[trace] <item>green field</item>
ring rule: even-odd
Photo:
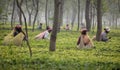
[[[42,31],[38,30],[34,31],[36,32],[29,31],[29,38],[31,47],[32,49],[33,55],[30,59],[28,47],[25,42],[23,42],[23,46],[16,46],[10,45],[12,46],[6,46],[2,45],[2,42],[4,38],[10,31],[11,30],[0,30],[0,70],[120,70],[120,30],[112,30],[111,28],[111,33],[108,35],[112,37],[110,41],[108,42],[99,42],[93,41],[96,48],[88,49],[77,49],[76,47],[76,43],[78,38],[80,34],[80,32],[74,31],[64,31],[64,30],[59,33],[58,33],[57,37],[56,50],[55,52],[50,52],[49,49],[49,40],[34,40],[35,35],[36,35]],[[96,33],[89,33],[90,37],[91,37]]]

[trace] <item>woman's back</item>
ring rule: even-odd
[[[84,35],[83,37],[83,41],[85,45],[89,44],[90,40],[89,36],[88,35]]]

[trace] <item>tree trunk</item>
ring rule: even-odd
[[[81,10],[81,14],[80,12],[81,16],[80,18],[81,22],[80,20],[80,26],[82,27],[83,22],[83,18],[84,14],[83,15],[84,11],[82,7]]]
[[[80,0],[78,0],[78,24],[77,31],[79,31],[80,25]]]
[[[91,1],[90,4],[89,9],[90,7],[89,14],[90,14],[89,17],[90,23],[89,21],[90,25],[90,30],[88,31],[91,31],[92,19],[93,19],[92,15],[93,15],[92,9],[93,10]]]
[[[90,0],[86,0],[86,3],[85,14],[86,26],[86,27],[89,32],[91,28],[90,17]]]
[[[60,31],[60,26],[62,26],[63,22],[63,10],[64,0],[62,0],[61,3],[60,7],[58,8],[60,9],[59,16],[60,14],[59,18],[58,31],[59,33]]]
[[[49,27],[50,19],[49,21],[51,11],[50,10],[49,8],[48,13],[48,23],[47,21]]]
[[[61,24],[59,22],[59,18],[60,14],[59,16],[60,10],[61,9],[59,9],[62,2],[62,0],[54,0],[54,21],[53,28],[50,40],[50,45],[49,50],[51,51],[55,51],[56,47],[56,43],[57,33],[58,24]]]
[[[19,10],[19,19],[20,25],[24,24],[22,22],[22,14]],[[20,6],[22,6],[23,0],[20,1]]]
[[[116,22],[115,26],[116,26],[115,28],[117,29],[117,26],[118,17],[116,15],[116,21],[115,24]]]
[[[119,14],[120,12],[120,0],[118,0],[118,4]]]
[[[48,26],[48,22],[47,24],[48,20],[48,12],[47,14],[48,10],[48,0],[46,0],[46,4],[45,13],[45,17],[46,27]]]
[[[5,2],[7,3],[6,7],[5,18],[5,25],[7,23],[8,17],[8,13],[9,9],[8,11],[9,6],[8,8],[10,2],[8,1],[9,2]]]
[[[19,20],[21,26],[22,24],[22,15],[20,11],[19,13]]]
[[[108,22],[109,20],[109,26],[111,26],[111,24],[112,20],[110,14],[108,18],[109,18]]]
[[[69,10],[67,10],[66,15],[66,23],[69,24],[69,12],[70,14]]]
[[[28,34],[27,25],[26,18],[24,13],[23,10],[22,10],[20,5],[19,4],[18,0],[16,0],[17,6],[22,14],[23,14],[25,25],[26,35],[28,39],[26,42],[29,48],[30,56],[31,57],[32,56],[32,52],[29,42]]]
[[[100,37],[102,30],[102,19],[101,6],[101,1],[103,0],[97,0],[97,29],[96,40],[99,41],[100,41],[101,38]]]
[[[29,15],[29,20],[28,25],[31,26],[31,16],[32,16],[30,12]]]
[[[25,0],[26,2],[26,8],[29,16],[28,25],[31,26],[31,18],[33,11],[33,5],[34,1],[32,0],[32,6],[30,11],[28,7],[28,2],[29,1]]]
[[[15,0],[13,0],[13,6],[11,19],[11,27],[13,30],[13,20],[15,8]]]
[[[74,23],[76,18],[76,14],[77,12],[75,8],[73,7],[71,20],[72,20],[71,23],[71,28],[73,31]]]
[[[37,4],[35,16],[33,22],[33,27],[32,31],[34,31],[34,28],[37,16],[39,10],[38,6],[39,8],[39,0],[36,0],[36,4]]]
[[[92,29],[94,33],[95,27],[95,8],[93,6],[92,13],[93,11],[92,18]]]

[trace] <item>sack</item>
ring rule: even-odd
[[[3,44],[6,45],[17,45],[17,46],[21,45],[24,37],[24,34],[23,33],[19,33],[19,34],[15,36],[15,37],[10,34],[7,35],[4,39]]]
[[[83,40],[83,37],[81,35],[80,44],[79,43],[78,48],[81,48],[85,47]]]
[[[23,33],[20,33],[14,37],[12,41],[13,44],[19,46],[21,45],[24,38],[25,37]]]

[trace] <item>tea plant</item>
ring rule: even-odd
[[[2,42],[4,38],[10,31],[11,30],[0,30],[0,70],[115,70],[120,69],[120,34],[120,30],[112,30],[110,34],[108,35],[112,37],[110,41],[108,42],[101,42],[93,41],[96,48],[86,49],[77,49],[76,47],[76,43],[78,38],[80,34],[80,32],[74,31],[64,31],[64,30],[59,33],[58,33],[57,37],[56,50],[55,52],[50,52],[49,49],[49,40],[35,40],[34,37],[39,33],[43,31],[37,30],[35,32],[31,32],[29,29],[29,36],[30,44],[32,48],[33,55],[30,59],[29,55],[29,51],[27,46],[25,42],[24,41],[22,46],[16,46],[12,45],[6,46],[3,45]],[[90,37],[92,38],[95,34],[96,33],[89,33]]]

